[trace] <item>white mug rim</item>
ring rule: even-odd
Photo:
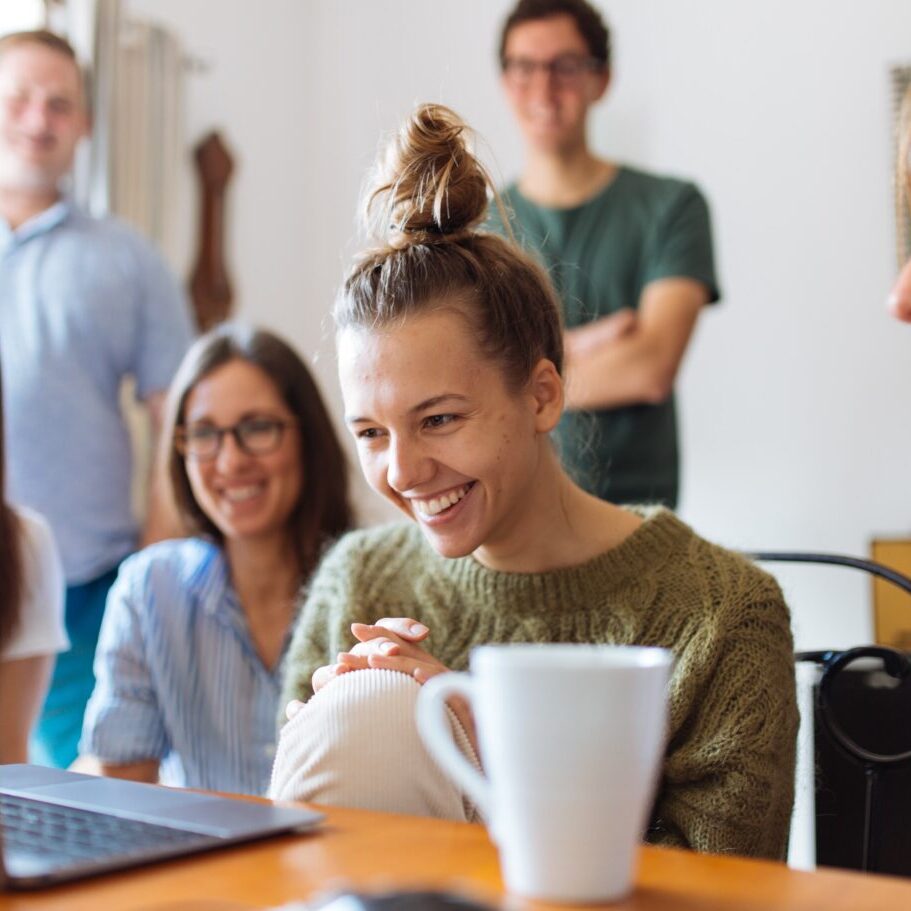
[[[569,667],[592,669],[636,669],[669,667],[673,661],[673,653],[668,649],[652,646],[597,644],[544,643],[508,643],[476,646],[470,652],[470,665],[473,671],[485,668],[529,668],[540,669]]]

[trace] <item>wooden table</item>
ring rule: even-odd
[[[0,911],[246,911],[307,898],[334,887],[377,889],[396,887],[439,887],[468,892],[475,897],[499,904],[503,892],[495,850],[481,826],[345,809],[329,809],[325,826],[316,832],[274,839],[32,893],[0,894]],[[911,880],[830,871],[803,874],[773,863],[646,847],[642,850],[636,890],[628,900],[609,907],[620,909],[695,911],[804,911],[903,911],[911,908]],[[562,907],[510,899],[502,904],[503,909],[539,909]]]

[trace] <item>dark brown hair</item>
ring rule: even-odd
[[[591,56],[597,60],[603,70],[609,70],[611,65],[611,43],[610,30],[598,10],[584,0],[519,0],[505,21],[501,32],[499,54],[501,66],[505,63],[505,52],[508,35],[511,29],[526,22],[552,18],[562,15],[568,15],[573,19],[580,34],[585,41]]]
[[[0,382],[0,658],[4,648],[19,625],[25,586],[21,531],[20,523],[16,514],[5,500],[5,460],[2,382]]]
[[[367,197],[366,216],[381,244],[362,255],[350,272],[337,299],[334,312],[337,328],[382,326],[434,306],[455,305],[469,318],[484,353],[502,366],[507,381],[513,389],[522,387],[541,358],[549,358],[560,372],[564,357],[559,302],[544,270],[513,243],[478,228],[487,211],[492,184],[484,168],[467,147],[467,127],[450,108],[429,104],[420,106],[401,129],[379,165],[376,180]]]
[[[348,471],[345,456],[313,377],[297,353],[279,337],[265,330],[227,322],[201,336],[186,354],[169,389],[163,438],[172,494],[178,509],[191,530],[222,543],[222,534],[197,503],[191,488],[184,460],[175,447],[176,430],[183,425],[187,397],[198,383],[217,368],[235,360],[241,360],[259,367],[274,383],[288,408],[299,422],[304,484],[301,498],[289,518],[289,528],[298,551],[302,573],[307,574],[327,544],[351,526],[351,512],[348,499]]]

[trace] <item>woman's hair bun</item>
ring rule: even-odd
[[[379,164],[376,178],[367,195],[367,219],[373,233],[393,247],[404,247],[412,244],[437,242],[468,231],[485,217],[488,205],[488,190],[492,188],[488,174],[468,146],[469,129],[457,114],[447,107],[435,104],[422,104],[408,119],[391,142]]]

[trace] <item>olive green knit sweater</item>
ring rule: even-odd
[[[620,545],[578,566],[539,574],[490,571],[471,557],[449,559],[438,556],[414,525],[395,525],[347,534],[326,557],[312,581],[289,649],[284,699],[309,698],[311,674],[354,643],[349,624],[391,616],[413,617],[432,630],[425,647],[451,669],[466,670],[470,648],[485,642],[584,642],[653,645],[671,648],[677,657],[670,690],[670,730],[661,788],[648,838],[657,843],[689,846],[698,850],[778,858],[784,855],[792,801],[797,720],[789,614],[776,582],[747,560],[699,538],[671,512],[661,509],[640,512],[646,521]]]

